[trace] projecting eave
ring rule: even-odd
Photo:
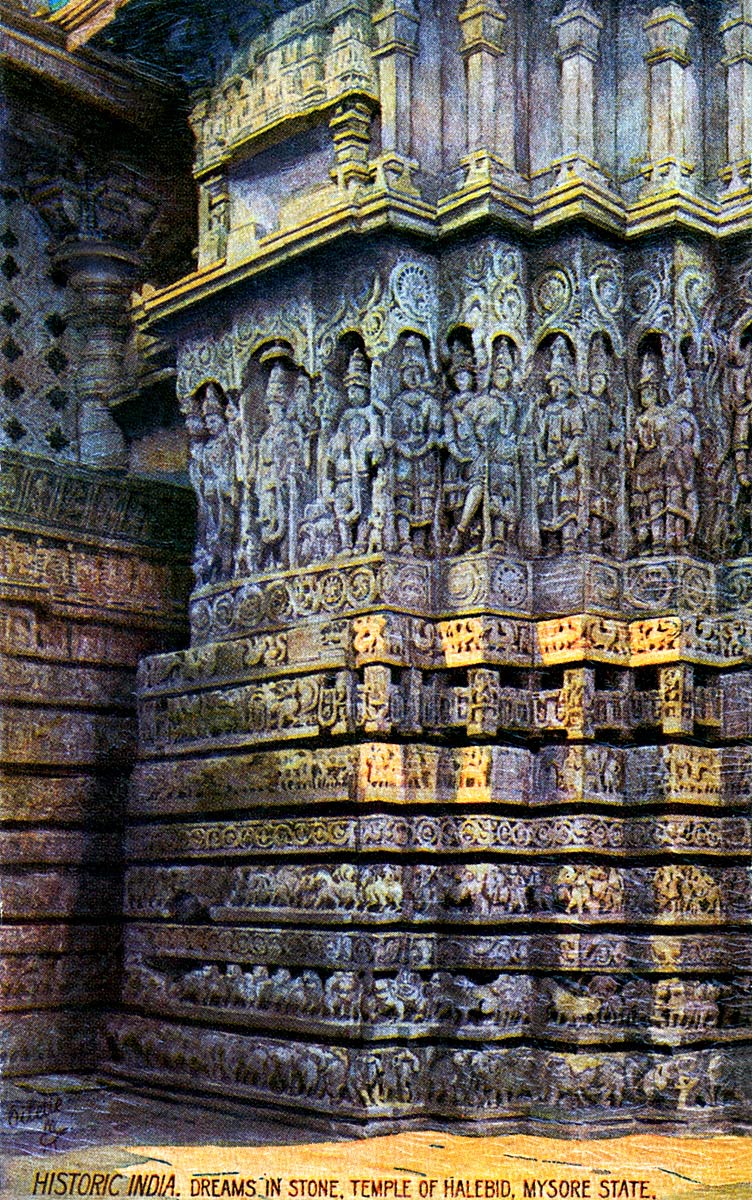
[[[134,301],[134,317],[142,328],[156,328],[227,291],[305,254],[331,246],[344,237],[399,231],[431,241],[440,241],[468,230],[492,224],[528,238],[580,221],[620,239],[632,241],[661,232],[684,232],[724,240],[752,232],[752,197],[746,190],[735,203],[723,203],[676,189],[666,189],[628,204],[609,189],[594,185],[591,180],[573,179],[534,198],[495,186],[493,182],[476,183],[429,203],[419,197],[365,187],[359,194],[344,194],[339,204],[329,202],[318,207],[312,198],[304,220],[291,227],[281,227],[249,244],[245,256],[217,261],[161,289],[145,288]]]
[[[174,123],[175,104],[182,104],[182,94],[179,90],[139,69],[123,63],[113,56],[86,48],[72,46],[69,34],[59,25],[45,19],[30,17],[0,0],[0,65],[32,74],[73,94],[76,98],[132,123],[151,129],[162,119]]]

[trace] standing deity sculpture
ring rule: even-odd
[[[689,545],[696,529],[698,517],[697,493],[695,487],[695,466],[700,453],[700,433],[692,408],[691,394],[687,386],[679,389],[673,402],[664,381],[662,360],[649,348],[642,357],[638,390],[640,409],[628,438],[628,453],[631,470],[631,504],[634,521],[634,530],[639,550],[658,554],[683,550]]]
[[[443,490],[444,510],[452,531],[449,544],[449,553],[456,553],[462,545],[476,511],[482,503],[485,480],[485,467],[482,448],[476,427],[477,403],[475,365],[472,352],[458,339],[451,348],[451,357],[447,373],[450,391],[444,422],[443,442],[447,457],[444,471]]]
[[[680,551],[692,546],[697,529],[699,518],[699,506],[696,482],[696,468],[701,455],[701,438],[699,425],[694,413],[694,405],[691,381],[682,366],[682,370],[668,413],[668,422],[671,450],[667,463],[666,483],[667,487],[667,545],[671,550]]]
[[[198,500],[198,535],[194,568],[199,582],[204,584],[230,578],[233,572],[240,490],[237,446],[233,436],[235,409],[216,383],[210,382],[205,385],[203,396],[188,416],[188,432],[191,446],[189,472]]]
[[[325,498],[333,505],[339,544],[339,552],[347,555],[380,548],[371,536],[373,520],[380,520],[377,512],[383,488],[378,479],[384,470],[385,440],[383,415],[371,400],[369,365],[361,349],[357,347],[351,354],[343,381],[346,394],[346,406],[339,419],[336,430],[324,458],[324,478]]]
[[[453,375],[457,390],[445,422],[445,443],[448,453],[446,499],[448,511],[458,514],[450,540],[449,551],[454,554],[464,548],[468,536],[484,550],[492,549],[503,552],[516,546],[521,510],[521,494],[518,446],[518,399],[513,390],[514,360],[508,339],[500,338],[494,350],[490,385],[487,391],[476,395],[466,384],[473,379],[470,362],[456,364]],[[458,379],[464,384],[458,388]]]
[[[194,394],[191,398],[186,410],[186,430],[189,449],[188,472],[190,481],[197,499],[197,528],[193,564],[194,577],[199,585],[208,581],[208,507],[202,495],[202,456],[207,433],[202,414],[200,397]]]
[[[439,464],[438,451],[441,433],[441,414],[430,379],[429,367],[423,342],[417,335],[409,335],[404,339],[399,370],[400,389],[393,400],[390,417],[389,445],[392,459],[394,511],[398,552],[407,555],[429,551],[431,542],[438,546]]]
[[[259,439],[255,456],[255,492],[258,505],[259,549],[259,566],[269,568],[295,566],[297,562],[297,539],[304,477],[305,439],[299,423],[294,415],[289,415],[288,374],[281,362],[277,361],[271,367],[265,397],[268,420],[267,427]]]
[[[611,362],[603,335],[596,333],[591,346],[589,361],[589,394],[587,410],[588,429],[590,434],[588,491],[589,545],[593,550],[615,552],[615,541],[621,516],[620,477],[621,472],[620,453],[622,442],[616,399],[612,393]]]
[[[566,338],[559,334],[552,342],[550,368],[546,375],[547,393],[542,397],[538,428],[535,434],[538,524],[545,549],[570,553],[578,549],[585,526],[587,482],[586,458],[587,454],[585,411],[575,389],[575,369],[573,356]]]

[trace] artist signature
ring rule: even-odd
[[[41,1127],[39,1134],[39,1144],[42,1149],[57,1149],[61,1139],[70,1129],[60,1123],[63,1115],[63,1096],[59,1093],[42,1094],[34,1093],[30,1096],[16,1101],[6,1101],[3,1106],[3,1121],[6,1126],[14,1130],[29,1127],[33,1130]]]

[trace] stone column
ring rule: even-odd
[[[687,45],[693,26],[681,8],[675,3],[654,8],[644,27],[651,48],[644,58],[649,71],[648,160],[643,171],[646,181],[645,190],[652,191],[685,187],[696,165],[688,160],[689,124],[687,76],[691,61],[687,51]]]
[[[514,131],[512,122],[498,120],[501,143],[497,140],[497,128],[499,93],[499,63],[503,53],[503,33],[507,15],[497,0],[468,0],[459,14],[463,40],[462,54],[465,64],[467,87],[467,148],[469,153],[482,149],[495,152],[510,166],[514,163]]]
[[[376,41],[373,56],[377,63],[381,112],[381,156],[379,162],[382,178],[403,174],[406,167],[411,168],[418,166],[412,159],[412,60],[417,54],[417,41],[419,18],[414,0],[386,0],[375,11],[372,18]]]
[[[741,190],[748,191],[750,186],[750,165],[752,161],[752,0],[741,0],[739,7],[727,15],[720,27],[724,43],[725,54],[722,63],[726,70],[728,115],[727,120],[727,153],[729,173],[725,198],[729,200]]]
[[[108,402],[123,385],[124,352],[129,330],[127,301],[139,264],[135,255],[114,244],[96,240],[77,240],[65,246],[58,255],[58,263],[66,272],[76,297],[70,317],[82,343],[78,375],[80,456],[83,463],[98,467],[124,466],[127,458],[124,438],[109,409]]]
[[[599,34],[604,25],[587,1],[567,0],[563,12],[553,22],[559,45],[559,57],[561,68],[561,148],[562,174],[589,175],[596,171],[594,131],[594,64],[597,59]]]

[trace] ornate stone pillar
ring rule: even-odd
[[[81,338],[81,355],[78,378],[79,398],[79,440],[81,461],[91,466],[102,467],[124,466],[126,451],[124,439],[108,408],[108,401],[122,385],[125,348],[129,330],[127,302],[138,265],[136,256],[116,244],[92,240],[73,241],[58,254],[58,263],[67,273],[76,298],[70,317]]]
[[[558,39],[561,70],[561,174],[589,175],[596,171],[594,131],[594,64],[597,60],[598,42],[603,24],[589,3],[578,0],[567,0],[563,12],[552,23]]]
[[[720,28],[723,37],[725,53],[722,63],[726,70],[727,88],[727,147],[728,169],[726,199],[731,200],[741,189],[748,190],[752,157],[752,0],[741,0],[739,7],[727,15]]]
[[[646,180],[645,189],[651,191],[672,188],[686,188],[688,180],[695,168],[688,155],[689,133],[687,76],[691,60],[686,49],[693,24],[678,5],[670,4],[653,9],[644,27],[651,47],[644,58],[648,68],[649,111],[648,116],[648,161],[643,172]]]

